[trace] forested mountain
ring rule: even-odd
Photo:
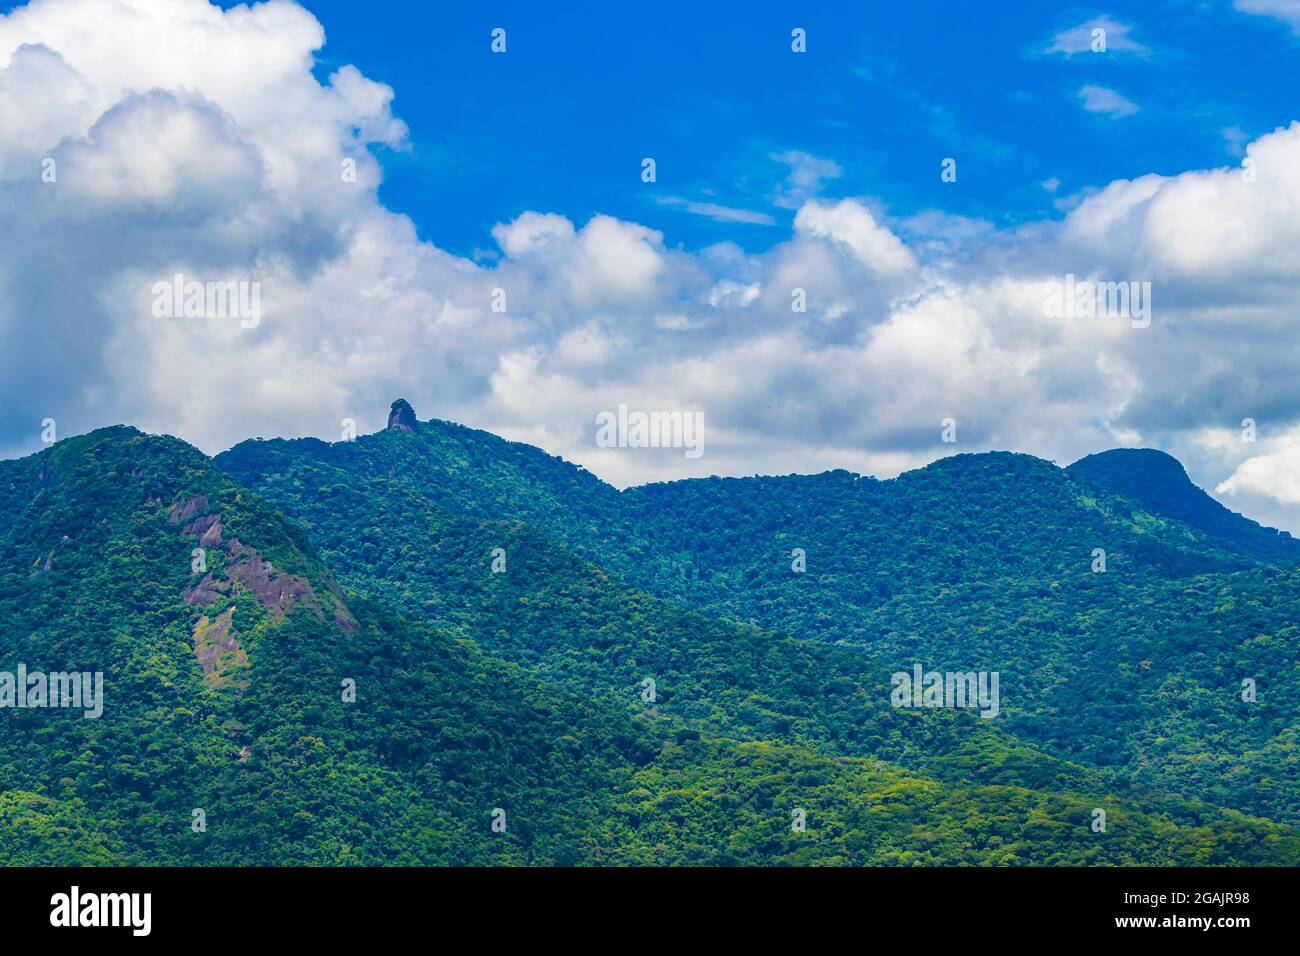
[[[103,717],[52,709],[5,710],[5,741],[0,756],[0,857],[4,862],[257,863],[306,862],[577,862],[609,803],[610,775],[650,761],[659,745],[637,725],[547,686],[447,635],[401,619],[384,606],[346,597],[300,533],[184,443],[118,428],[64,441],[37,456],[0,466],[0,609],[6,622],[3,669],[103,671],[105,678]],[[491,810],[508,807],[514,823],[500,839],[489,828]],[[195,571],[193,550],[202,546],[208,571]],[[356,702],[344,702],[344,680],[356,681]],[[194,832],[194,810],[204,810],[206,831]]]
[[[1114,449],[1083,458],[1066,469],[1068,474],[1086,484],[1133,500],[1149,513],[1174,519],[1204,532],[1222,544],[1263,559],[1300,560],[1300,543],[1288,533],[1268,528],[1229,510],[1191,482],[1181,464],[1169,455],[1153,449]]]
[[[0,672],[103,671],[103,716],[40,707],[0,708],[0,863],[359,864],[1091,864],[1300,862],[1294,708],[1281,688],[1296,678],[1295,569],[1189,525],[1024,455],[962,456],[885,483],[846,474],[686,482],[621,492],[541,451],[395,409],[390,429],[352,442],[249,441],[212,460],[180,441],[119,427],[65,440],[30,458],[0,464]],[[891,707],[891,674],[916,662],[933,669],[1001,670],[1001,713],[991,720],[966,710]],[[1240,677],[1257,680],[1258,701],[1241,701]],[[1106,572],[1092,573],[1092,547],[1107,548]],[[793,570],[793,549],[805,549],[807,571]]]
[[[830,743],[840,752],[883,756],[937,774],[943,751],[903,743],[896,719],[866,725],[867,710],[804,679],[789,689],[780,676],[799,672],[782,658],[763,681],[765,723],[754,721],[751,688],[735,676],[758,672],[740,661],[745,642],[715,630],[727,621],[769,648],[833,664],[833,676],[883,703],[890,674],[919,661],[940,670],[999,671],[1005,705],[996,727],[1038,751],[1105,774],[1113,788],[1174,793],[1292,822],[1300,819],[1299,709],[1292,693],[1300,652],[1300,580],[1294,563],[1241,544],[1239,535],[1181,522],[1036,458],[1002,453],[956,456],[885,482],[840,471],[810,476],[684,481],[617,491],[560,459],[459,426],[429,421],[332,446],[317,442],[247,442],[218,457],[217,463],[298,520],[350,586],[391,599],[408,613],[459,628],[489,650],[589,692],[614,679],[631,683],[639,669],[657,677],[683,716],[712,715],[738,730]],[[645,626],[649,596],[653,621],[676,620],[665,604],[710,623],[685,630]],[[507,554],[507,573],[488,574],[494,547]],[[691,649],[689,668],[665,653],[671,647]],[[1243,701],[1244,681],[1252,681],[1257,699]],[[837,708],[865,725],[838,723]],[[738,687],[740,703],[718,707]]]

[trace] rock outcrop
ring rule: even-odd
[[[399,399],[392,404],[387,425],[388,430],[395,428],[412,434],[418,425],[415,413],[411,405],[404,399]]]

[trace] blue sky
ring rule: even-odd
[[[352,2],[317,0],[308,4],[327,30],[318,76],[349,62],[396,91],[394,110],[410,127],[410,152],[385,156],[384,203],[413,217],[422,236],[463,255],[494,247],[488,230],[527,209],[559,212],[580,223],[599,211],[661,229],[671,244],[693,249],[725,239],[757,251],[783,239],[794,210],[772,203],[791,167],[772,157],[799,151],[837,166],[833,194],[877,197],[898,220],[933,208],[1006,226],[1060,215],[1059,199],[1120,178],[1236,163],[1245,142],[1292,118],[1300,43],[1278,19],[1244,15],[1227,2],[1119,2],[1100,7],[1017,2],[991,4],[840,2],[810,4],[747,2],[673,4]],[[1109,55],[1045,53],[1058,33],[1100,17],[1132,28],[1111,36]],[[1078,91],[1087,84],[1115,90],[1139,108],[1121,121],[1085,110]],[[770,216],[784,228],[710,219],[684,203],[710,204]],[[958,159],[958,183],[941,184],[938,165],[945,156]],[[507,29],[507,54],[492,55],[488,35],[495,26]],[[807,29],[808,53],[791,53],[790,30]],[[640,161],[656,158],[658,183],[641,184]]]
[[[38,450],[54,421],[61,437],[120,422],[180,437],[213,454],[249,436],[339,436],[382,427],[391,400],[406,396],[421,417],[455,420],[557,453],[620,485],[689,477],[850,469],[886,478],[952,453],[1010,449],[1065,463],[1112,446],[1163,448],[1233,509],[1300,533],[1300,96],[1300,0],[1052,4],[846,3],[466,4],[276,0],[247,7],[197,0],[38,0],[0,6],[0,369],[0,455]],[[704,453],[602,446],[595,423],[619,407],[703,416]],[[1049,291],[1075,279],[1148,292],[1142,322],[1049,309]],[[158,309],[154,290],[180,276],[203,287],[234,282],[259,303],[256,317]],[[506,30],[506,53],[491,53],[492,29]],[[642,158],[655,159],[657,182],[641,182]],[[793,29],[806,30],[807,53],[791,51]],[[1105,53],[1090,50],[1092,29],[1106,30]],[[943,159],[956,160],[956,182],[941,180]]]

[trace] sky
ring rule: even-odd
[[[411,151],[385,158],[384,204],[413,216],[422,237],[462,256],[494,251],[490,227],[527,209],[559,212],[577,223],[602,213],[663,230],[670,245],[694,250],[725,240],[761,252],[787,236],[796,208],[820,180],[829,196],[872,196],[897,218],[937,209],[1006,227],[1060,215],[1060,203],[1076,192],[1147,173],[1171,174],[1240,160],[1246,142],[1291,118],[1297,61],[1296,37],[1275,19],[1241,14],[1229,3],[1143,2],[1092,8],[1021,2],[978,4],[920,2],[655,4],[654,12],[606,2],[471,4],[327,1],[310,4],[330,37],[318,60],[317,77],[350,62],[395,90],[394,110],[409,125]],[[1108,56],[1095,56],[1071,31],[1090,21],[1108,28]],[[959,189],[946,188],[935,172],[941,159],[959,153]],[[658,161],[658,190],[640,189],[640,161],[649,154]],[[492,57],[486,37],[497,26],[507,29],[507,55]],[[791,55],[789,33],[797,25],[808,31],[807,55]],[[1079,91],[1086,86],[1105,90],[1089,114]]]
[[[1300,533],[1300,103],[1300,0],[1116,3],[1095,6],[841,3],[475,4],[311,1],[218,6],[203,0],[39,0],[0,7],[0,456],[28,455],[49,438],[121,422],[183,438],[212,454],[250,435],[340,437],[348,419],[362,432],[382,427],[391,400],[405,396],[421,416],[451,419],[544,447],[620,485],[703,475],[809,472],[841,467],[885,478],[952,453],[1008,448],[1066,463],[1111,446],[1158,446],[1233,510]],[[602,447],[597,416],[619,408],[703,415],[704,449]],[[160,307],[159,291],[175,277],[256,292],[257,319]],[[1146,313],[1098,316],[1050,306],[1054,288],[1120,283]]]

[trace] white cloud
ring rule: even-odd
[[[623,222],[608,216],[597,215],[578,234],[573,254],[563,268],[576,302],[586,306],[625,303],[653,295],[657,281],[665,269],[661,233],[636,224]]]
[[[916,261],[910,250],[888,229],[878,224],[870,211],[855,200],[846,199],[828,206],[811,199],[801,207],[795,218],[796,233],[836,240],[849,248],[856,259],[875,272],[887,276],[899,276],[916,269]]]
[[[57,145],[70,129],[85,131],[102,109],[86,79],[70,67],[57,52],[39,44],[25,44],[12,51],[7,66],[0,70],[0,103],[7,104],[0,114],[0,177],[17,175],[20,170],[30,170]],[[48,104],[40,109],[19,106],[33,103]]]
[[[730,207],[714,203],[687,200],[682,197],[659,197],[658,202],[662,205],[684,208],[688,212],[708,218],[718,222],[731,222],[764,225],[773,225],[776,221],[771,215],[753,210]]]
[[[1113,19],[1107,16],[1100,16],[1055,34],[1050,44],[1043,52],[1050,54],[1062,54],[1068,57],[1081,53],[1122,52],[1144,55],[1150,52],[1148,48],[1131,37],[1133,26]],[[1104,41],[1104,51],[1100,46]]]
[[[1295,33],[1300,34],[1300,0],[1235,0],[1234,6],[1237,10],[1247,13],[1265,16],[1277,19],[1289,25]]]
[[[1113,89],[1085,83],[1079,90],[1077,95],[1082,101],[1084,109],[1090,112],[1105,114],[1114,117],[1127,117],[1140,111],[1138,106]]]
[[[1238,466],[1231,475],[1215,488],[1218,493],[1232,497],[1253,495],[1264,496],[1288,505],[1300,505],[1300,432],[1292,429],[1276,444],[1275,450],[1249,458]]]
[[[761,292],[761,285],[757,283],[743,284],[728,279],[724,279],[716,284],[708,295],[708,304],[716,308],[724,303],[733,303],[743,307],[748,306],[758,299]]]
[[[509,224],[497,224],[491,231],[506,256],[517,258],[545,247],[549,244],[562,245],[569,243],[575,235],[573,224],[566,218],[557,214],[541,214],[533,212],[525,212]]]
[[[1266,434],[1261,435],[1257,445],[1250,446],[1241,441],[1241,432],[1225,430],[1218,435],[1224,444],[1215,451],[1227,451],[1229,455],[1240,457],[1240,449],[1263,447],[1261,451],[1240,462],[1230,475],[1216,486],[1215,493],[1227,506],[1267,525],[1298,531],[1296,518],[1300,511],[1300,425],[1293,425],[1270,437]]]
[[[834,160],[823,158],[798,150],[790,150],[781,153],[773,154],[771,158],[789,167],[786,177],[773,193],[772,200],[778,207],[797,209],[809,199],[821,192],[827,181],[839,178],[843,175],[843,170]]]

